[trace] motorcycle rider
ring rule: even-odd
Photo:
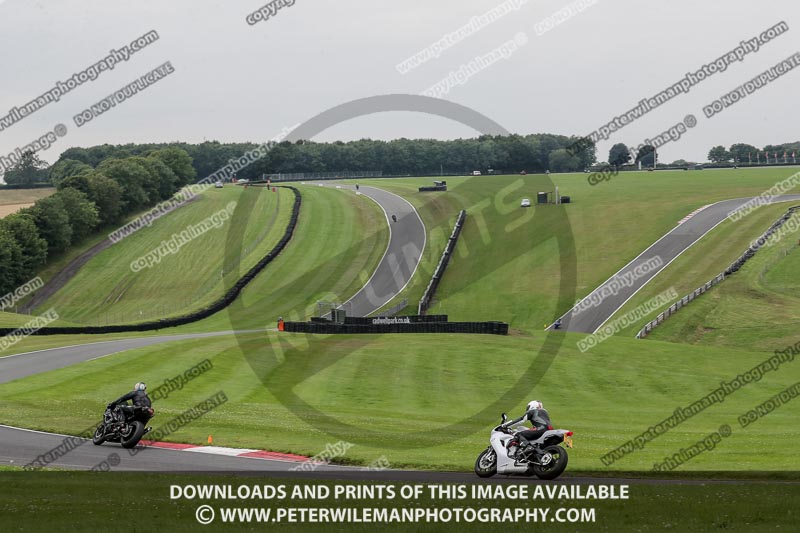
[[[151,402],[146,392],[146,384],[143,382],[137,382],[134,387],[134,390],[124,395],[107,405],[107,409],[114,409],[118,404],[124,417],[120,422],[134,415],[136,409],[146,409],[151,407]],[[127,400],[132,400],[133,407],[127,405]]]
[[[531,400],[527,405],[526,411],[524,415],[516,419],[503,424],[504,427],[510,427],[526,420],[532,424],[532,428],[529,430],[520,431],[515,434],[520,443],[519,448],[520,452],[530,445],[530,441],[535,440],[542,436],[548,429],[552,429],[550,418],[548,413],[544,408],[542,402],[535,400]]]

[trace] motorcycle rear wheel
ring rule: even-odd
[[[105,424],[100,424],[96,429],[94,433],[92,441],[94,445],[102,445],[106,440],[104,436],[105,430]]]
[[[560,446],[549,446],[542,451],[549,453],[553,456],[552,460],[547,466],[537,465],[532,465],[532,471],[537,477],[543,480],[553,480],[560,476],[564,471],[568,463],[568,455],[565,449]]]
[[[479,455],[477,459],[474,467],[476,475],[482,478],[488,478],[494,476],[497,472],[497,458],[496,453],[492,447],[489,447]]]
[[[143,423],[138,421],[132,421],[130,424],[131,430],[127,436],[121,436],[121,441],[122,447],[130,449],[135,447],[143,436],[145,432],[145,427]]]

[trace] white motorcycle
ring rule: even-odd
[[[563,473],[568,463],[568,455],[565,449],[558,444],[564,443],[567,448],[572,448],[573,431],[549,429],[537,439],[530,441],[529,445],[520,449],[520,439],[515,435],[520,431],[528,429],[524,427],[508,428],[503,425],[508,419],[504,412],[502,418],[503,423],[494,428],[490,437],[490,446],[479,455],[475,464],[475,472],[479,477],[486,478],[499,474],[510,475],[535,476],[544,480],[554,480]]]

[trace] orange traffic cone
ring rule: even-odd
[[[209,435],[207,441],[207,442],[210,446],[213,442],[213,440],[212,435]]]

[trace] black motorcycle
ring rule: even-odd
[[[120,406],[106,409],[103,421],[96,429],[92,440],[94,445],[100,445],[106,442],[118,442],[125,448],[133,448],[137,445],[144,435],[151,431],[153,427],[146,427],[147,422],[155,415],[152,408],[133,407],[132,413],[124,411]]]

